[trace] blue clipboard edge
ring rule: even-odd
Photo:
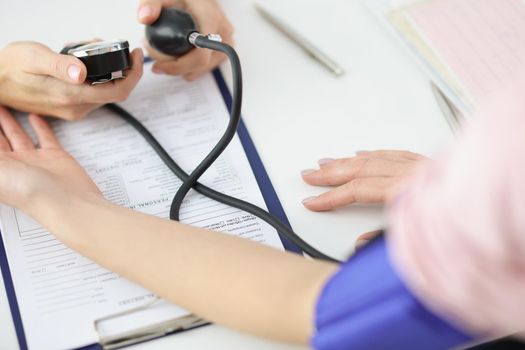
[[[279,218],[285,224],[290,227],[291,226],[274,188],[267,173],[265,168],[242,118],[241,118],[237,133],[240,139],[257,182],[269,212]],[[227,107],[228,111],[231,111],[232,101],[232,96],[219,69],[214,69],[213,74]],[[299,254],[304,253],[299,248],[285,237],[281,235],[279,235],[285,249]]]
[[[0,266],[10,309],[20,349],[24,350],[28,349],[24,330],[20,312],[12,278],[7,257],[7,253],[4,245],[3,240],[0,236]],[[0,235],[2,234],[0,231]]]
[[[262,195],[269,212],[276,216],[285,224],[290,227],[291,226],[259,155],[243,120],[241,119],[237,132],[244,149]],[[19,345],[21,350],[26,350],[28,349],[20,311],[17,300],[3,239],[0,239],[0,266],[10,309]],[[226,105],[228,111],[231,111],[232,103],[232,96],[227,86],[223,76],[219,69],[215,69],[212,73]],[[286,238],[280,235],[281,240],[285,249],[295,253],[302,254],[302,250]],[[97,350],[101,348],[98,344],[83,347],[77,350]],[[185,329],[172,332],[167,335],[185,331],[189,329]],[[151,61],[147,58],[145,62]]]

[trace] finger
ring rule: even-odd
[[[140,23],[145,24],[150,24],[154,22],[159,16],[162,8],[160,3],[157,1],[140,1],[139,7],[137,13],[137,18]]]
[[[63,119],[72,121],[75,120],[79,120],[85,117],[94,110],[100,107],[100,104],[83,104],[81,105],[77,105],[64,108],[60,109],[60,114],[62,115],[58,116]]]
[[[79,86],[75,86],[70,92],[73,96],[77,97],[71,100],[76,104],[101,104],[125,101],[133,89],[137,84],[142,76],[143,72],[143,65],[144,57],[141,49],[136,49],[131,52],[132,64],[132,68],[128,70],[125,79],[115,80],[109,83],[92,86],[87,84]]]
[[[196,71],[192,73],[186,74],[182,77],[185,79],[189,81],[193,81],[201,77],[211,71],[215,68],[227,58],[224,54],[217,52],[213,52],[212,55],[209,65]]]
[[[9,142],[13,151],[19,150],[23,150],[34,149],[33,143],[31,139],[11,114],[4,108],[0,106],[0,125],[2,129],[4,134]]]
[[[55,117],[60,119],[69,120],[77,120],[82,118],[89,114],[92,111],[100,107],[102,103],[82,103],[78,104],[68,103],[62,104],[54,104],[47,106],[42,106],[38,108],[33,108],[35,113],[49,117]],[[50,81],[48,85],[51,90],[54,86],[58,92],[62,86],[57,86]]]
[[[409,160],[414,161],[423,160],[427,158],[422,155],[408,151],[388,150],[377,150],[375,151],[360,151],[356,152],[356,155],[361,156],[372,158],[381,158],[396,161],[403,161]]]
[[[0,131],[0,152],[7,152],[11,151],[11,147],[8,140],[7,139],[1,130]]]
[[[317,170],[310,169],[302,172],[303,180],[310,185],[323,186],[338,186],[357,178],[374,177],[394,177],[403,175],[411,168],[405,163],[375,158],[354,157],[335,160],[323,166]]]
[[[365,233],[359,236],[356,240],[355,245],[355,249],[357,250],[361,249],[365,246],[371,241],[381,234],[382,230],[375,230],[377,231],[373,231]]]
[[[137,12],[137,18],[140,23],[145,24],[150,24],[156,21],[160,14],[163,7],[174,6],[182,7],[183,3],[182,1],[166,0],[158,1],[160,0],[140,0]]]
[[[310,210],[315,211],[327,211],[337,209],[355,203],[382,203],[386,198],[389,188],[394,185],[394,180],[390,178],[366,178],[362,179],[357,179],[345,184],[330,191],[322,194],[316,197],[311,197],[303,201],[303,205]]]
[[[38,138],[39,144],[42,149],[61,149],[61,146],[49,124],[41,117],[35,114],[31,114],[29,117],[29,121]]]
[[[208,67],[210,63],[212,55],[212,50],[204,50],[194,49],[187,54],[181,57],[176,60],[164,61],[158,61],[154,64],[152,68],[155,72],[159,72],[172,75],[182,75],[194,72],[205,67]]]
[[[26,70],[31,73],[52,76],[64,82],[75,84],[81,84],[85,81],[87,74],[87,70],[84,64],[77,58],[73,56],[56,53],[47,47],[43,45],[35,43],[28,43],[25,45],[30,45],[31,51],[31,57],[26,57],[25,60]]]
[[[368,232],[367,232],[360,235],[356,240],[356,241],[363,240],[369,241],[372,240],[382,233],[382,230],[376,230]]]
[[[143,52],[141,48],[136,48],[131,52],[132,67],[127,73],[125,79],[122,79],[113,81],[113,84],[116,90],[120,92],[120,96],[126,99],[139,82],[143,74],[144,62],[144,56]],[[116,95],[119,96],[119,94]]]
[[[427,158],[423,156],[412,152],[407,151],[387,150],[381,150],[377,151],[357,151],[355,158],[372,158],[383,159],[391,161],[404,162],[412,162],[425,159]],[[332,158],[323,158],[318,161],[320,167],[326,166],[336,160]]]

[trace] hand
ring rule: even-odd
[[[163,7],[178,7],[190,13],[197,23],[199,31],[203,34],[220,34],[224,43],[233,45],[233,27],[224,14],[216,0],[141,0],[138,11],[138,20],[143,24],[151,24],[158,18]],[[152,72],[160,74],[181,75],[188,80],[194,80],[217,67],[226,57],[224,54],[205,49],[193,50],[184,56],[177,58],[160,53],[149,46],[148,43],[144,43],[150,56],[156,61],[152,68]]]
[[[56,198],[69,200],[75,192],[82,195],[89,194],[102,195],[98,188],[81,166],[60,145],[46,121],[36,115],[29,115],[29,121],[37,136],[40,148],[36,148],[31,139],[14,118],[5,108],[0,107],[0,126],[2,131],[0,135],[0,202],[16,207],[26,212],[31,212],[43,197],[50,198]]]
[[[24,111],[71,120],[82,118],[90,112],[103,104],[125,100],[138,82],[142,74],[143,66],[143,55],[140,49],[136,49],[132,53],[133,68],[127,72],[127,78],[109,83],[93,86],[84,83],[87,73],[85,65],[76,57],[56,53],[42,44],[31,42],[15,42],[0,50],[0,104]]]
[[[418,154],[404,151],[375,151],[371,152],[363,151],[357,153],[355,157],[340,159],[323,159],[319,161],[320,170],[306,170],[302,172],[302,177],[307,184],[318,186],[338,186],[333,189],[318,196],[305,199],[302,205],[313,211],[327,211],[337,209],[353,203],[382,203],[388,201],[395,193],[401,180],[408,175],[417,164],[427,158]]]

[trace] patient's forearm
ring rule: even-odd
[[[36,218],[66,244],[103,266],[146,287],[165,299],[184,307],[209,320],[258,335],[296,342],[307,342],[311,334],[316,300],[325,281],[335,271],[336,265],[306,259],[296,255],[282,252],[251,241],[146,215],[114,205],[98,197],[78,199],[66,199],[39,206],[45,210],[35,211]]]

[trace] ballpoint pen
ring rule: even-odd
[[[257,10],[265,20],[275,27],[278,30],[306,52],[306,53],[328,69],[331,72],[336,76],[341,76],[345,74],[345,70],[327,55],[314,45],[307,39],[282,21],[277,18],[258,4],[254,4]]]

